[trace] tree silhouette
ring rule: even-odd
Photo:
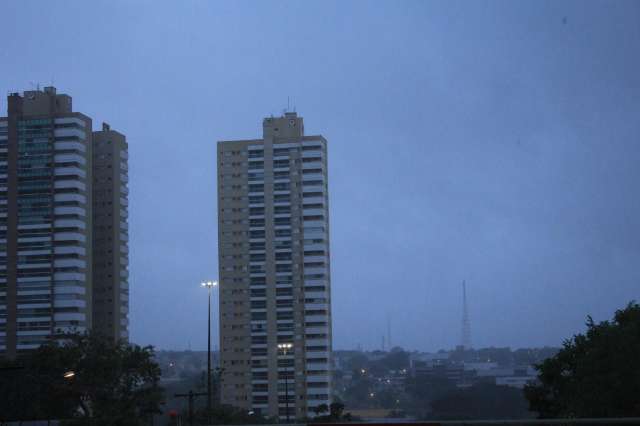
[[[612,321],[606,321],[596,324],[590,316],[587,320],[587,330],[585,334],[579,334],[565,341],[561,350],[553,357],[536,366],[539,372],[539,384],[527,386],[524,390],[532,411],[536,411],[541,418],[568,417],[615,417],[640,416],[640,305],[632,302],[625,308],[616,312]]]

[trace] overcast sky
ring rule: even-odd
[[[328,1],[308,2],[118,1],[88,2],[3,1],[0,5],[0,108],[6,113],[6,93],[52,84],[73,97],[75,109],[126,134],[130,145],[131,327],[133,341],[168,349],[206,348],[206,294],[198,282],[217,275],[215,141],[261,137],[261,118],[281,113],[289,98],[305,121],[306,134],[321,134],[328,139],[334,348],[379,348],[390,316],[393,343],[409,349],[434,350],[456,346],[461,340],[462,280],[467,283],[473,345],[514,347],[554,345],[584,328],[586,314],[602,321],[640,294],[640,3],[631,1],[525,2]]]

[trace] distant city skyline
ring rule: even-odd
[[[73,1],[60,5],[37,2],[5,2],[0,5],[0,36],[6,41],[0,51],[0,88],[6,93],[51,85],[73,96],[76,109],[125,133],[129,142],[131,341],[167,349],[206,348],[206,298],[198,283],[218,277],[216,211],[216,141],[261,135],[260,119],[281,113],[288,101],[305,115],[308,134],[322,133],[332,143],[329,152],[333,334],[334,349],[379,347],[391,321],[392,345],[434,351],[459,345],[462,310],[460,284],[465,279],[474,347],[498,346],[525,347],[555,346],[583,329],[587,314],[602,321],[640,295],[640,214],[639,183],[640,37],[638,1],[421,2],[187,2],[179,7],[161,2],[94,2],[91,6]],[[7,107],[3,94],[0,109]]]

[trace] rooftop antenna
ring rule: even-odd
[[[287,112],[289,112],[290,108],[290,99],[288,95],[287,97]]]
[[[470,321],[468,311],[467,299],[466,290],[466,281],[463,281],[462,285],[463,293],[463,305],[462,328],[462,348],[466,350],[471,348],[471,336]]]

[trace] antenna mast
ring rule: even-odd
[[[462,329],[462,346],[464,350],[471,349],[471,336],[470,321],[469,317],[467,300],[466,289],[466,281],[463,281],[462,285],[463,289],[463,306]]]
[[[387,314],[387,346],[389,347],[389,351],[392,347],[391,336],[391,318],[389,314]]]

